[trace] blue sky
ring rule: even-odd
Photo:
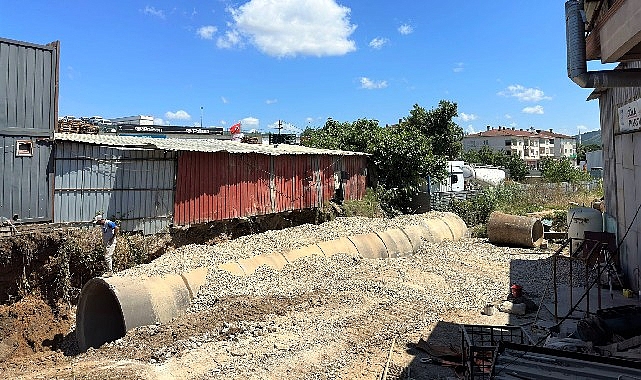
[[[487,2],[414,0],[371,0],[131,1],[20,1],[0,0],[0,37],[43,44],[56,40],[61,41],[59,115],[118,117],[134,115],[153,115],[159,123],[178,125],[200,125],[201,114],[204,126],[229,126],[242,120],[244,131],[255,129],[271,132],[279,119],[291,130],[323,126],[328,117],[341,121],[354,121],[360,118],[378,119],[382,124],[391,124],[408,115],[414,103],[431,110],[443,99],[458,103],[459,117],[454,120],[469,133],[484,130],[486,125],[546,129],[571,135],[599,129],[598,101],[585,102],[590,90],[580,88],[566,77],[564,2],[547,0],[533,2],[497,0]]]

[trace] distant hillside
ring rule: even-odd
[[[584,145],[588,145],[595,144],[600,146],[602,144],[601,137],[601,132],[602,131],[598,130],[597,131],[593,131],[589,132],[581,133],[581,144]],[[578,143],[578,141],[579,137],[580,136],[576,135],[574,137]]]

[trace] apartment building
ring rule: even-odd
[[[530,168],[537,168],[541,159],[546,158],[576,157],[576,149],[574,137],[553,132],[553,130],[546,131],[530,129],[525,130],[500,126],[497,128],[487,126],[487,130],[479,133],[467,135],[463,138],[463,143],[464,151],[479,150],[485,146],[496,151],[503,151],[507,154],[522,158]]]

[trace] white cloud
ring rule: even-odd
[[[154,125],[164,125],[167,123],[163,120],[165,119],[154,117],[154,119],[153,121]]]
[[[227,98],[223,96],[221,96],[221,100],[223,104],[228,104],[229,102]]]
[[[403,35],[408,35],[412,33],[413,33],[414,30],[412,26],[408,24],[404,24],[400,26],[399,25],[398,32]]]
[[[264,102],[269,105],[277,103],[279,101],[276,99],[268,99]]]
[[[521,101],[534,102],[538,102],[542,100],[550,100],[551,97],[546,96],[542,90],[534,88],[526,88],[521,85],[510,85],[507,89],[498,93],[499,95],[509,97],[515,97]]]
[[[477,115],[473,114],[460,113],[459,117],[460,117],[462,121],[466,122],[475,120],[477,119]]]
[[[244,126],[258,126],[259,124],[259,119],[252,117],[246,117],[241,120],[241,124]]]
[[[505,114],[504,117],[509,120],[510,119],[512,119],[512,116],[509,114]]]
[[[177,110],[179,111],[173,112],[169,111],[165,113],[165,117],[168,119],[173,120],[187,120],[191,119],[191,117],[186,111],[182,110]]]
[[[380,49],[390,41],[386,38],[378,37],[369,42],[369,46],[374,49]]]
[[[241,38],[240,33],[236,30],[230,30],[225,32],[224,36],[219,37],[217,40],[217,47],[221,48],[228,49],[238,46],[239,47],[243,47],[244,45]]]
[[[214,26],[209,25],[207,26],[203,26],[198,29],[197,32],[200,38],[204,39],[211,40],[213,39],[213,35],[217,32],[217,28]]]
[[[388,85],[386,81],[374,81],[369,78],[365,77],[360,77],[361,88],[368,89],[379,89],[386,88]]]
[[[464,63],[460,62],[458,63],[457,63],[453,69],[454,72],[457,73],[464,71]]]
[[[231,8],[227,10],[232,14],[233,23],[223,37],[218,38],[217,45],[221,48],[229,48],[237,46],[243,46],[243,38],[247,39],[262,52],[268,55],[277,57],[312,56],[340,56],[356,50],[355,41],[348,39],[357,27],[350,23],[349,17],[351,9],[337,4],[335,0],[252,0],[236,8]]]
[[[538,105],[531,107],[525,107],[522,111],[523,113],[532,114],[544,114],[544,109],[542,106]]]
[[[475,128],[471,124],[467,126],[466,131],[469,134],[475,134],[476,132]]]
[[[144,14],[149,15],[163,19],[167,18],[166,17],[164,11],[148,5],[143,11]]]

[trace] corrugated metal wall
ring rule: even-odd
[[[67,222],[91,221],[97,212],[103,212],[107,217],[119,220],[124,231],[141,231],[146,234],[160,232],[171,224],[174,199],[176,153],[156,150],[129,150],[63,141],[59,141],[56,146],[55,163],[54,222],[62,223]]]
[[[630,231],[623,242],[620,253],[621,263],[630,286],[636,287],[635,268],[641,268],[641,255],[639,251],[639,244],[641,240],[641,212],[633,223],[636,212],[641,204],[641,130],[630,133],[620,133],[618,122],[618,109],[626,104],[641,98],[641,88],[617,88],[608,90],[600,98],[600,113],[604,163],[604,187],[606,207],[606,212],[617,220],[618,240],[622,239],[629,227]],[[631,68],[640,68],[641,64],[637,62],[626,66]]]
[[[51,159],[53,144],[49,141],[53,136],[57,115],[58,79],[58,65],[59,47],[58,42],[45,46],[4,39],[0,39],[0,144],[0,173],[2,180],[0,187],[0,216],[9,217],[14,214],[18,214],[21,222],[35,222],[50,221],[52,217],[53,168]]]
[[[293,210],[320,207],[335,195],[334,173],[338,171],[346,171],[349,177],[344,181],[345,199],[351,200],[362,199],[365,193],[366,168],[367,158],[363,156],[291,155],[272,156],[257,154],[231,154],[223,152],[215,153],[183,152],[179,155],[174,223],[184,225]]]

